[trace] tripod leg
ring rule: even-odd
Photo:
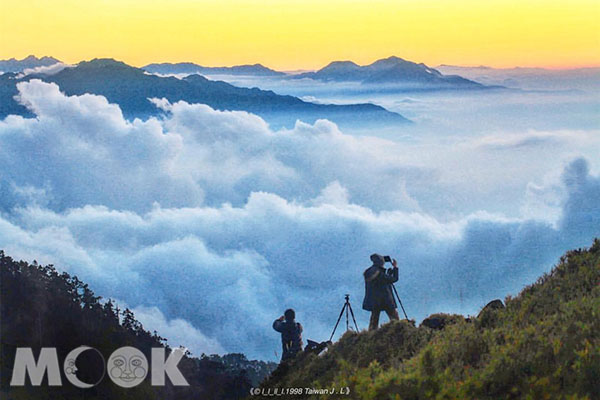
[[[359,332],[359,329],[357,325],[353,311],[353,310],[350,304],[348,304],[348,307],[350,311],[352,318],[353,321],[356,329],[356,332]]]
[[[394,292],[395,293],[400,305],[403,312],[405,316],[406,320],[408,320],[408,318],[402,303],[398,293],[394,285],[392,283],[392,285]]]
[[[399,300],[400,305],[405,316],[405,319],[408,321],[409,320],[405,310],[403,306],[401,301]]]
[[[331,341],[337,328],[346,307],[346,304],[344,304],[341,311],[334,328],[330,338],[329,341]]]

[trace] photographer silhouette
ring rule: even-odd
[[[372,254],[370,258],[372,262],[372,266],[366,269],[363,274],[365,281],[365,297],[363,303],[363,309],[371,312],[369,330],[374,330],[378,328],[380,315],[381,311],[385,311],[390,320],[399,320],[399,316],[397,310],[397,304],[394,297],[393,289],[393,285],[398,279],[398,273],[397,262],[386,257],[376,254]],[[386,259],[392,262],[393,268],[387,269],[384,266]]]
[[[292,309],[287,309],[284,314],[284,315],[274,321],[273,325],[273,329],[281,333],[282,345],[282,362],[292,359],[302,350],[302,333],[303,329],[301,324],[295,321],[295,311]]]

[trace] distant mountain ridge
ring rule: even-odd
[[[221,74],[226,75],[257,76],[261,76],[265,77],[270,76],[284,76],[285,73],[273,70],[260,64],[246,65],[240,65],[229,67],[207,67],[189,62],[184,62],[180,63],[152,63],[141,68],[151,73],[166,74],[192,74],[215,75]]]
[[[495,68],[487,66],[459,66],[442,64],[436,68],[444,74],[456,74],[486,85],[500,85],[512,88],[540,90],[580,90],[592,92],[600,90],[600,67],[588,67],[564,69],[551,69],[536,67]]]
[[[447,89],[481,89],[486,87],[483,83],[468,79],[468,70],[465,77],[458,73],[448,73],[453,67],[442,65],[440,70],[428,66],[423,63],[416,63],[394,56],[374,61],[370,64],[361,66],[352,61],[333,61],[320,70],[295,74],[291,74],[275,70],[258,63],[254,64],[237,65],[229,67],[207,67],[192,62],[170,63],[151,63],[140,68],[152,74],[167,75],[187,75],[198,74],[208,76],[218,76],[218,75],[290,79],[308,78],[326,82],[356,82],[367,85],[392,85]],[[21,72],[27,68],[52,65],[61,61],[51,57],[45,57],[38,59],[32,55],[22,60],[13,59],[0,61],[0,71],[9,72]]]
[[[297,79],[306,78],[329,82],[359,82],[363,84],[408,84],[463,88],[482,88],[483,85],[456,75],[445,75],[437,70],[419,62],[419,64],[394,56],[378,60],[368,65],[361,66],[351,61],[334,61],[318,71],[299,74],[293,77]]]
[[[352,61],[334,61],[317,71],[306,72],[297,74],[288,74],[268,68],[260,64],[235,66],[231,67],[205,67],[192,63],[170,63],[150,64],[141,68],[151,73],[166,74],[238,75],[261,77],[274,77],[296,79],[308,78],[328,82],[357,82],[368,85],[390,84],[407,85],[418,85],[442,88],[484,88],[485,86],[477,82],[465,78],[456,74],[445,74],[422,63],[416,63],[394,56],[374,61],[368,65],[361,66]]]
[[[120,106],[126,118],[143,118],[161,113],[148,99],[153,98],[165,98],[171,102],[182,101],[205,104],[217,110],[237,110],[250,112],[258,115],[276,126],[293,126],[297,119],[312,123],[318,119],[328,119],[343,127],[374,123],[400,124],[411,122],[399,114],[388,111],[382,107],[372,104],[357,104],[345,105],[317,104],[304,101],[296,97],[279,95],[271,91],[236,87],[225,82],[209,80],[200,75],[191,75],[183,79],[172,77],[160,77],[112,59],[96,59],[89,61],[80,62],[76,67],[65,69],[53,75],[32,75],[20,78],[14,74],[4,74],[0,76],[0,119],[9,114],[26,115],[31,116],[30,112],[13,99],[17,93],[16,84],[21,81],[37,78],[58,84],[61,90],[68,95],[81,95],[88,93],[105,96],[109,101]]]
[[[49,66],[60,62],[60,60],[50,57],[45,56],[38,58],[33,55],[29,55],[29,56],[20,60],[13,58],[6,60],[0,60],[0,72],[22,72],[27,69],[45,66]]]

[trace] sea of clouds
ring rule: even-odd
[[[65,96],[56,85],[33,80],[18,84],[19,98],[37,117],[9,116],[0,122],[0,247],[14,258],[52,263],[90,284],[96,293],[131,307],[145,327],[169,338],[172,345],[185,344],[194,353],[243,352],[250,357],[274,359],[280,345],[271,323],[289,307],[294,307],[309,339],[327,340],[341,308],[344,294],[349,293],[361,329],[367,326],[368,314],[360,309],[364,287],[361,275],[374,251],[395,256],[400,264],[399,290],[410,317],[420,320],[434,311],[476,313],[487,301],[515,293],[551,267],[566,249],[589,245],[600,232],[600,178],[597,165],[600,152],[600,133],[596,130],[533,130],[461,136],[441,134],[397,139],[346,134],[324,119],[311,126],[299,121],[293,129],[274,131],[262,119],[247,112],[218,112],[205,105],[151,99],[164,114],[147,120],[125,120],[118,106],[97,95]]]

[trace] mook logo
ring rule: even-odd
[[[124,388],[131,388],[137,386],[146,379],[150,370],[151,386],[164,386],[167,375],[174,386],[190,386],[177,366],[184,354],[183,349],[174,349],[165,360],[165,348],[151,348],[151,365],[149,366],[146,356],[136,348],[128,346],[119,348],[112,353],[106,363],[102,354],[97,349],[87,346],[80,346],[69,353],[65,358],[62,369],[65,377],[72,385],[85,389],[93,387],[100,383],[107,376],[117,385]],[[62,382],[59,363],[56,348],[43,347],[36,362],[32,349],[27,347],[17,348],[10,386],[24,386],[27,374],[33,386],[41,386],[44,375],[47,373],[49,386],[62,386]],[[87,371],[81,371],[77,366],[77,359],[86,358],[85,366],[95,365],[93,375]],[[81,380],[86,376],[88,381]]]

